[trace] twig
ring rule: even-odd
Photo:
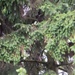
[[[33,60],[22,60],[19,62],[28,62],[37,63],[44,64],[48,64],[48,62],[39,61]]]
[[[62,68],[59,68],[59,69],[64,71],[66,72],[68,71]]]

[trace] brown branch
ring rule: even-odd
[[[73,63],[65,63],[57,65],[57,67],[61,66],[70,65]]]
[[[48,62],[39,61],[35,60],[22,60],[18,63],[22,62],[26,62],[37,63],[44,64],[48,64]]]
[[[64,71],[66,72],[68,71],[62,68],[59,68],[59,69]]]
[[[43,64],[49,66],[47,65],[51,65],[49,64],[54,62],[47,62],[34,60],[22,60],[18,63],[22,62],[26,62],[37,63]],[[54,64],[56,68],[57,67],[68,65],[71,65],[71,63],[67,63],[65,64],[64,62],[63,64],[59,64],[58,66],[58,64]]]

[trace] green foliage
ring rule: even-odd
[[[27,75],[26,72],[26,70],[25,69],[21,67],[22,68],[17,69],[16,72],[18,72],[18,75]]]
[[[54,71],[50,70],[43,75],[56,75],[56,73]]]
[[[42,44],[45,37],[46,37],[47,42],[46,46],[43,47],[46,48],[55,59],[60,59],[58,60],[62,59],[62,54],[64,54],[64,51],[69,50],[70,50],[68,46],[67,47],[67,43],[65,39],[66,38],[70,39],[69,38],[74,31],[75,27],[75,11],[69,11],[65,13],[64,12],[62,13],[63,12],[58,13],[57,9],[59,8],[56,7],[55,9],[55,5],[54,5],[49,2],[49,4],[47,4],[48,2],[43,6],[41,8],[46,11],[46,8],[48,11],[51,7],[52,9],[50,10],[51,12],[49,12],[51,15],[51,20],[50,18],[46,21],[44,21],[40,23],[39,23],[36,25],[27,25],[19,23],[15,24],[14,27],[15,27],[17,31],[12,32],[11,34],[5,37],[5,41],[4,39],[2,40],[1,41],[1,54],[0,58],[3,60],[7,60],[7,61],[11,59],[15,61],[19,61],[20,57],[19,58],[19,48],[22,44],[23,45],[25,46],[25,50],[29,49],[32,44],[33,44],[35,40],[39,40]],[[55,13],[54,14],[54,15],[51,14],[52,11],[53,14],[52,8],[55,11],[57,12]],[[13,57],[13,55],[11,54],[15,53],[15,57]],[[61,9],[59,10],[60,12],[61,10]],[[72,39],[74,39],[73,37]],[[18,56],[16,56],[17,54]],[[2,56],[3,55],[5,56]],[[11,58],[8,58],[9,57]],[[19,59],[16,59],[17,58]]]
[[[9,37],[2,40],[0,40],[1,44],[0,42],[0,52],[1,52],[0,56],[0,60],[4,60],[6,62],[10,62],[12,60],[16,62],[17,62],[18,59],[18,62],[20,58],[19,54],[20,55],[18,47],[19,46],[18,43],[19,43],[17,38],[13,35],[9,36]],[[7,40],[8,39],[10,40]]]
[[[62,59],[62,56],[60,55],[64,54],[64,52],[68,50],[69,52],[70,49],[67,45],[66,37],[68,39],[70,39],[71,36],[73,32],[75,29],[75,18],[74,14],[75,16],[75,11],[69,11],[66,13],[60,13],[59,15],[59,13],[53,16],[52,21],[48,20],[50,21],[45,24],[46,25],[45,32],[44,31],[45,37],[46,37],[48,41],[46,47],[47,50],[49,50],[51,55],[56,59]],[[71,40],[75,39],[75,38],[71,38],[72,39]],[[44,28],[44,25],[41,26]],[[74,34],[73,35],[74,37]]]
[[[0,0],[0,8],[1,6],[0,11],[3,15],[4,16],[7,18],[8,18],[9,21],[12,21],[10,22],[14,24],[19,21],[20,21],[20,17],[19,8],[19,4],[22,4],[27,3],[27,0],[21,0],[23,1],[17,0],[11,0],[13,1],[9,0],[5,1],[7,0]]]
[[[47,16],[49,17],[45,20],[36,24],[37,25],[33,24],[26,24],[20,23],[19,13],[16,4],[13,9],[13,7],[13,4],[15,0],[9,1],[11,0],[5,1],[7,0],[2,0],[0,3],[1,8],[0,9],[1,10],[3,15],[8,16],[6,17],[10,19],[9,20],[14,24],[15,22],[16,24],[12,26],[15,28],[15,31],[14,31],[10,34],[5,35],[3,39],[0,39],[0,60],[2,60],[6,62],[10,62],[11,60],[14,61],[15,64],[19,62],[20,60],[20,48],[23,44],[25,50],[26,50],[30,49],[32,45],[34,45],[33,48],[34,48],[33,51],[36,47],[35,46],[35,42],[36,40],[40,41],[40,42],[43,46],[41,50],[45,49],[48,50],[48,51],[51,57],[52,56],[55,60],[59,60],[61,61],[63,60],[63,56],[65,53],[65,51],[70,51],[71,48],[75,53],[75,46],[74,46],[70,48],[68,46],[66,39],[70,39],[71,41],[75,42],[75,10],[72,11],[69,3],[65,2],[64,3],[61,1],[57,4],[53,4],[48,0],[43,3],[40,8],[44,11],[45,11],[45,17]],[[21,68],[17,70],[18,74],[20,75],[24,75],[26,74],[26,70],[22,68]],[[20,0],[16,0],[16,2],[18,5],[21,1]],[[16,9],[16,17],[13,13],[13,10],[15,11]],[[46,43],[44,46],[44,42]],[[46,75],[48,75],[47,73]],[[24,3],[24,0],[23,1]]]
[[[46,0],[40,8],[47,13],[44,14],[49,16],[49,14],[51,19],[53,18],[50,16],[54,16],[54,14],[58,14],[61,13],[69,11],[67,10],[70,9],[69,5],[67,3],[63,3],[61,2],[57,4],[54,4],[52,3],[48,0],[47,1]]]

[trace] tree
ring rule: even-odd
[[[42,2],[41,2],[38,0],[35,1],[34,4],[37,7],[32,7],[32,2],[24,0],[23,1],[17,0],[7,1],[2,0],[0,4],[0,6],[3,8],[0,8],[0,20],[3,22],[1,23],[5,28],[7,30],[2,32],[5,34],[1,40],[0,38],[0,60],[6,63],[10,63],[13,62],[15,66],[16,65],[20,65],[26,69],[28,74],[29,75],[38,75],[43,70],[44,74],[45,73],[49,70],[53,70],[56,74],[59,68],[60,69],[64,71],[66,71],[71,75],[71,68],[70,68],[73,64],[71,61],[69,64],[68,56],[70,56],[70,57],[74,56],[74,54],[75,49],[74,43],[71,47],[70,44],[68,41],[69,39],[73,43],[75,42],[75,10],[74,10],[72,2],[70,4],[67,2],[63,0],[61,1],[55,1],[55,0],[52,2],[49,0],[45,0],[47,1],[42,0]],[[22,19],[21,14],[21,13],[24,14],[20,10],[20,8],[24,9],[23,8],[24,5],[28,6],[29,10],[25,13],[27,13]],[[42,17],[44,17],[41,21],[40,23],[37,17],[36,16],[36,15]],[[42,12],[39,14],[38,14],[39,12],[39,8]],[[44,59],[44,54],[47,57],[45,58]],[[59,64],[56,62],[59,61]],[[37,23],[34,22],[38,21],[37,22]],[[9,34],[7,33],[10,32]],[[47,59],[46,61],[44,60]],[[69,69],[66,68],[68,67]],[[36,4],[37,2],[37,6]],[[51,73],[53,73],[52,71]],[[43,16],[40,16],[41,15]],[[6,32],[7,31],[9,32]]]

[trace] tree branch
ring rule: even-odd
[[[59,68],[59,69],[64,71],[66,72],[68,71],[62,68]]]
[[[48,62],[41,61],[33,60],[22,60],[18,63],[22,62],[26,62],[37,63],[44,64],[48,64]]]
[[[34,60],[22,60],[18,63],[25,62],[29,62],[34,63],[38,63],[46,65],[50,65],[50,63],[55,63],[53,62],[47,62]],[[71,65],[71,63],[65,63],[67,64],[63,63],[61,64],[57,65],[59,64],[54,64],[56,68],[57,67],[68,65]]]
[[[57,67],[61,66],[70,65],[73,63],[62,63],[58,65],[57,66]]]

